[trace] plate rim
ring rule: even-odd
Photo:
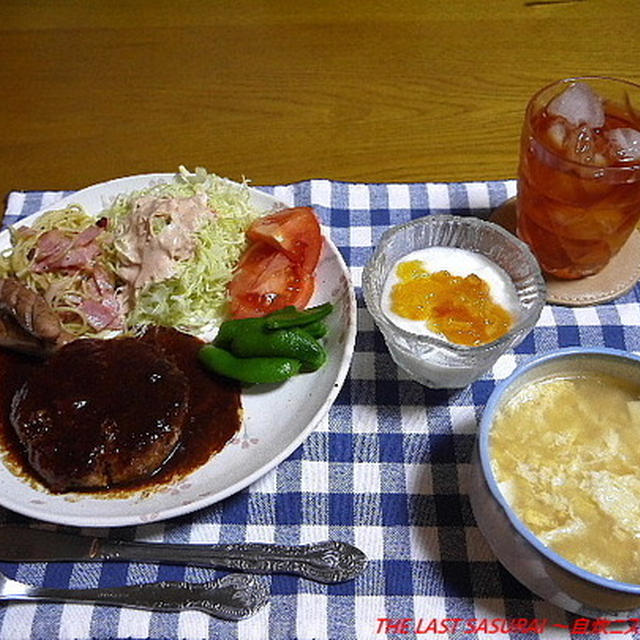
[[[94,516],[91,523],[76,515],[61,514],[32,507],[29,503],[17,505],[7,500],[0,493],[0,505],[8,510],[40,521],[54,524],[87,528],[105,528],[129,526],[139,526],[167,520],[192,513],[213,505],[249,487],[291,455],[311,434],[333,405],[344,384],[352,362],[357,332],[357,302],[350,270],[343,257],[331,238],[325,225],[321,224],[325,245],[330,251],[345,279],[348,303],[347,320],[343,335],[343,353],[337,374],[326,397],[308,422],[285,448],[278,451],[268,462],[224,489],[186,504],[179,504],[160,511],[150,511],[148,515]],[[67,194],[19,220],[15,224],[29,223],[44,213],[73,202],[77,198],[90,191],[115,187],[117,183],[138,180],[174,180],[177,172],[154,172],[118,177],[90,185],[72,193]],[[293,206],[258,188],[226,178],[221,178],[236,187],[246,187],[250,193],[272,202],[274,206]],[[29,483],[13,473],[7,466],[2,455],[0,462],[8,471],[22,483]],[[0,238],[8,237],[9,229],[5,228],[0,233]],[[215,454],[211,459],[192,473],[207,466],[215,459]],[[57,494],[43,494],[44,501],[48,497],[58,498]],[[101,495],[98,499],[108,502],[109,496]],[[79,501],[83,497],[81,493],[72,493],[79,496]],[[184,481],[191,473],[177,481]]]

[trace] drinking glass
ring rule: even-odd
[[[527,106],[521,138],[517,206],[517,233],[531,248],[545,273],[564,279],[575,279],[598,273],[622,247],[640,220],[640,86],[624,80],[602,77],[585,77],[561,80],[543,88],[534,95]]]

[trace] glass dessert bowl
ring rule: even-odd
[[[382,333],[393,360],[415,381],[432,388],[464,388],[490,369],[501,355],[521,342],[534,326],[545,303],[546,287],[537,261],[525,243],[497,225],[475,217],[447,215],[430,215],[392,228],[385,232],[363,272],[363,288],[366,305],[376,324]],[[487,343],[475,345],[459,344],[436,332],[421,329],[400,320],[389,311],[388,299],[389,280],[400,261],[432,247],[451,250],[448,258],[446,252],[439,251],[438,268],[462,276],[473,272],[478,264],[489,279],[508,288],[515,304],[512,323],[503,335]]]

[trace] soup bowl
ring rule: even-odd
[[[469,494],[471,505],[477,524],[499,561],[523,584],[540,597],[579,616],[609,619],[634,618],[640,616],[640,585],[607,578],[584,569],[563,557],[537,537],[516,513],[500,488],[492,463],[491,434],[498,412],[517,393],[546,378],[555,376],[599,374],[621,379],[640,386],[640,357],[626,352],[604,348],[568,348],[554,351],[534,358],[518,367],[513,374],[496,386],[488,401],[482,416],[472,462]],[[610,531],[604,531],[602,536],[610,536]]]

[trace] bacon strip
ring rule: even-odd
[[[88,322],[97,332],[106,329],[117,329],[122,328],[122,320],[120,312],[120,307],[116,299],[112,299],[101,302],[94,300],[86,300],[81,303],[80,308],[84,313]]]
[[[70,237],[56,228],[43,234],[39,240],[36,249],[34,271],[38,273],[60,269],[88,269],[95,259],[102,251],[95,240],[104,230],[95,224]]]

